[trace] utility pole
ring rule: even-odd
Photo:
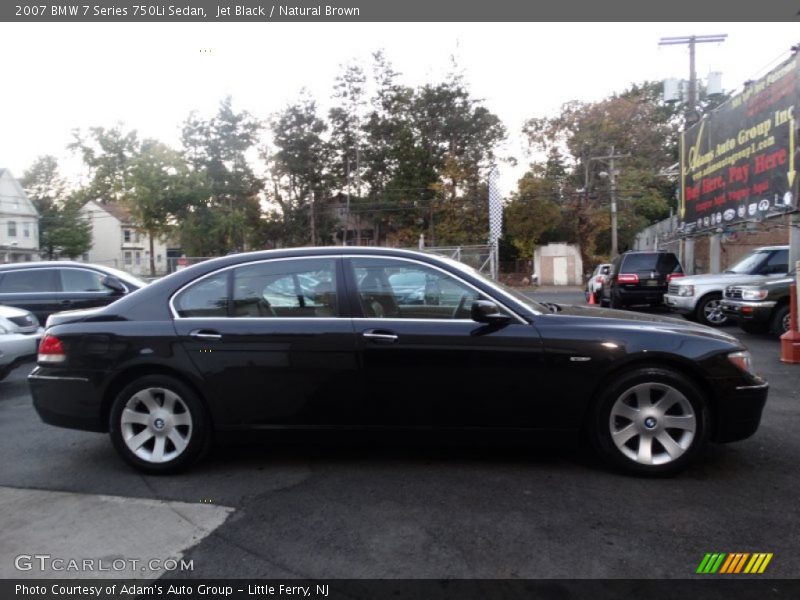
[[[697,110],[697,80],[695,64],[696,52],[696,44],[701,43],[715,43],[724,42],[728,34],[715,34],[713,35],[666,37],[662,37],[659,41],[659,45],[669,45],[686,44],[689,46],[690,68],[689,91],[688,89],[686,112],[686,123],[687,127],[692,125],[699,120],[699,114]]]
[[[606,162],[609,166],[609,170],[608,174],[610,186],[611,232],[612,239],[611,242],[610,259],[612,260],[618,256],[618,236],[617,215],[616,192],[616,177],[615,160],[630,157],[630,153],[622,154],[615,154],[615,146],[611,145],[609,155],[605,156],[590,157],[589,161],[597,160],[602,162]],[[601,178],[607,175],[600,173]],[[587,168],[587,182],[588,180],[588,166]]]

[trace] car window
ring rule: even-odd
[[[788,271],[788,250],[778,250],[771,253],[770,257],[760,269],[760,273],[765,275],[774,274],[786,274]]]
[[[111,293],[110,289],[101,284],[101,280],[104,276],[103,274],[83,269],[64,268],[60,270],[62,286],[63,291],[68,292],[102,292]]]
[[[763,251],[756,251],[747,255],[732,267],[726,271],[726,273],[747,274],[753,274],[758,272],[762,264],[764,263],[768,253]]]
[[[183,290],[176,298],[174,302],[175,309],[180,317],[227,317],[228,299],[228,272],[224,271],[205,278]]]
[[[352,262],[359,300],[364,318],[375,318],[469,319],[472,302],[478,299],[488,299],[482,294],[450,275],[433,268],[403,260],[376,258],[354,258]]]
[[[645,254],[630,254],[625,256],[621,268],[621,272],[656,271],[659,254],[647,253]]]
[[[336,289],[335,259],[315,259],[275,260],[234,268],[233,296],[233,317],[339,317]]]
[[[36,293],[55,292],[60,291],[60,283],[57,270],[53,269],[25,269],[27,270],[11,271],[3,273],[0,279],[0,293]]]

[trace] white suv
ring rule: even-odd
[[[729,285],[738,285],[756,283],[772,278],[785,277],[788,272],[788,246],[771,246],[759,248],[751,252],[724,273],[699,275],[684,277],[670,282],[667,293],[664,297],[665,304],[673,311],[683,314],[685,317],[707,325],[718,326],[725,324],[728,319],[721,309],[721,302],[724,289]]]

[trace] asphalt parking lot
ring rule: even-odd
[[[752,352],[757,369],[769,379],[772,388],[760,431],[750,440],[725,446],[712,445],[703,459],[678,478],[638,479],[608,471],[583,448],[487,442],[474,444],[412,439],[296,439],[218,447],[210,459],[184,474],[165,477],[143,476],[129,469],[114,452],[106,436],[50,427],[41,423],[32,408],[25,378],[31,366],[20,367],[0,387],[0,522],[14,524],[0,531],[0,573],[5,577],[17,576],[10,565],[18,553],[54,552],[52,544],[69,536],[75,547],[98,547],[90,532],[122,523],[101,545],[106,556],[171,552],[193,561],[194,570],[178,574],[185,577],[322,578],[681,578],[692,575],[706,552],[774,552],[766,577],[794,577],[800,570],[800,385],[800,366],[780,363],[778,341],[743,333],[733,325],[724,329],[742,339]],[[551,302],[582,302],[582,292],[547,295]],[[64,504],[63,513],[39,521],[54,497]],[[167,541],[152,542],[160,533]]]

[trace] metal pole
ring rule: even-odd
[[[614,147],[612,144],[609,161],[609,165],[611,212],[611,250],[610,257],[613,261],[618,255],[618,235],[617,218],[615,166],[614,155]]]

